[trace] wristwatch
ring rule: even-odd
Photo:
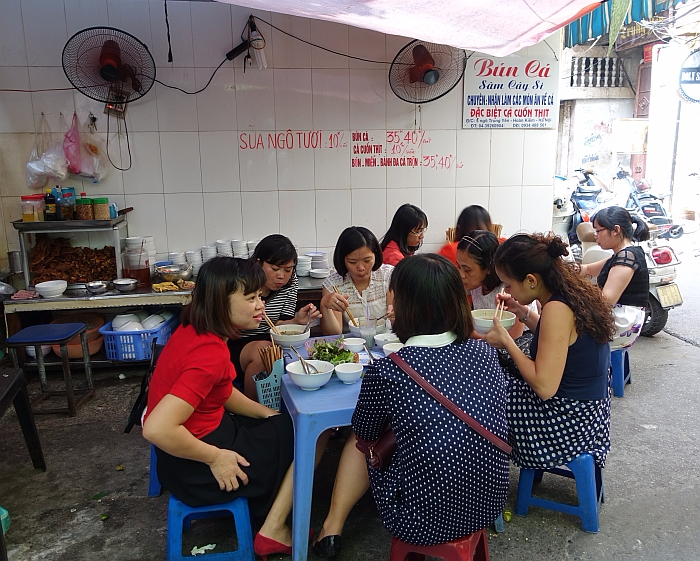
[[[529,317],[531,310],[528,306],[527,312],[523,318],[518,318],[518,320],[522,323],[526,323],[529,318]]]

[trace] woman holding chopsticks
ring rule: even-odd
[[[162,351],[150,382],[147,407],[143,428],[143,436],[156,446],[158,476],[162,485],[181,501],[192,507],[226,503],[240,496],[247,497],[254,526],[259,530],[254,539],[254,551],[265,559],[272,553],[291,553],[291,530],[285,524],[292,507],[292,468],[294,431],[290,417],[249,399],[231,385],[237,374],[229,359],[226,340],[237,337],[241,329],[252,329],[261,322],[264,307],[260,292],[267,279],[263,270],[253,262],[229,257],[217,257],[202,265],[192,296],[192,302],[182,312],[182,322]],[[322,451],[328,439],[321,438],[317,449]]]
[[[340,235],[335,248],[333,259],[335,271],[323,283],[322,296],[320,304],[322,313],[321,324],[324,335],[334,335],[348,331],[348,322],[353,321],[357,327],[358,318],[366,318],[369,311],[369,318],[379,318],[386,317],[392,299],[388,293],[389,283],[393,267],[383,263],[382,251],[379,242],[373,233],[366,228],[353,226],[345,229]]]
[[[508,333],[494,317],[494,328],[484,337],[493,347],[506,349],[515,362],[522,377],[509,377],[507,410],[510,443],[513,447],[511,459],[519,467],[545,469],[563,465],[585,451],[590,453],[600,467],[604,466],[609,447],[610,402],[608,380],[610,357],[610,341],[615,331],[613,317],[600,289],[582,278],[574,267],[561,258],[569,252],[564,242],[557,236],[535,234],[513,236],[498,247],[494,261],[496,272],[505,285],[505,294],[499,296],[510,310],[534,332],[529,357],[521,351]],[[527,306],[536,299],[543,304],[540,316]]]
[[[258,244],[250,260],[258,265],[265,274],[265,284],[260,288],[267,318],[262,319],[256,328],[242,330],[239,338],[228,342],[231,359],[241,380],[237,385],[251,399],[257,400],[256,389],[252,377],[265,369],[259,350],[271,345],[268,320],[275,326],[290,324],[306,325],[311,320],[318,318],[321,314],[313,304],[308,304],[296,312],[298,287],[298,279],[295,273],[297,255],[295,247],[286,236],[275,234],[263,238]]]

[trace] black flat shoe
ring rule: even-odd
[[[340,552],[341,546],[341,535],[330,535],[318,540],[313,546],[313,551],[318,555],[333,559]]]

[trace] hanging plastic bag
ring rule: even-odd
[[[80,139],[79,130],[79,124],[77,114],[74,112],[71,126],[65,135],[63,141],[63,147],[65,156],[69,163],[68,168],[69,172],[75,174],[79,174],[81,170]]]
[[[87,127],[83,126],[80,133],[80,146],[81,168],[80,176],[87,179],[91,179],[95,183],[97,183],[106,177],[108,169],[108,159],[107,159],[105,142],[96,131],[94,120],[92,120]]]
[[[35,135],[34,142],[27,165],[27,186],[34,188],[41,188],[46,184],[48,177],[41,157],[48,146],[51,138],[51,131],[47,119],[42,113],[39,124],[39,129]]]
[[[68,168],[69,164],[68,160],[65,156],[63,145],[64,133],[60,133],[50,135],[51,139],[48,146],[43,154],[41,158],[43,163],[46,175],[50,176],[58,181],[64,181],[69,177],[69,172]],[[61,131],[67,130],[67,126],[61,113],[60,121]]]

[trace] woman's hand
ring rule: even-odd
[[[309,321],[321,318],[322,316],[321,312],[314,306],[316,305],[310,303],[298,310],[295,316],[295,322],[300,325],[306,325]]]
[[[508,343],[512,341],[512,339],[508,332],[502,325],[496,316],[493,317],[493,328],[483,338],[487,343],[496,348],[505,348]]]
[[[225,449],[217,449],[213,461],[208,464],[212,473],[217,481],[221,490],[231,491],[238,489],[240,484],[238,480],[245,485],[248,483],[248,477],[240,466],[250,466],[249,462],[242,456],[233,451]]]
[[[395,318],[395,314],[393,305],[388,303],[387,308],[386,318],[393,322]]]
[[[345,312],[349,307],[349,300],[348,302],[349,295],[342,294],[338,294],[329,292],[328,294],[324,295],[321,300],[321,304],[322,308],[326,308],[333,311],[341,313]]]

